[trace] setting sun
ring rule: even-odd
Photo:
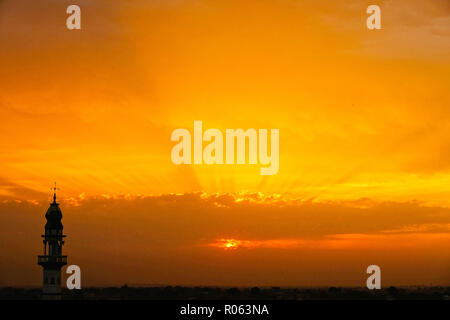
[[[225,249],[229,249],[233,250],[238,248],[239,247],[241,242],[239,240],[233,239],[221,239],[222,243],[222,247]]]

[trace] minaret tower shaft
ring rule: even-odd
[[[38,256],[38,264],[43,267],[43,294],[42,298],[45,300],[61,300],[61,268],[67,264],[67,256],[62,256],[62,247],[64,243],[63,226],[61,222],[62,214],[59,205],[56,201],[56,184],[55,182],[53,200],[45,215],[47,222],[45,226],[45,233],[43,236],[44,254]]]

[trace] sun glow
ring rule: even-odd
[[[220,239],[219,242],[219,246],[227,250],[234,250],[238,248],[240,246],[241,242],[241,241],[234,239]]]

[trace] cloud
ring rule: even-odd
[[[36,191],[32,189],[28,188],[16,183],[14,183],[0,176],[0,201],[5,198],[10,199],[8,198],[19,199],[42,199],[47,197],[47,194],[42,192]]]
[[[358,249],[371,250],[384,250],[392,248],[392,243],[395,243],[395,250],[418,250],[429,247],[437,242],[450,242],[450,224],[442,226],[438,226],[431,233],[428,228],[425,233],[422,228],[404,228],[396,231],[390,230],[385,233],[363,234],[340,234],[309,238],[268,239],[262,240],[230,239],[222,238],[210,243],[204,245],[225,250],[250,249],[282,249],[333,250],[354,250]]]
[[[450,280],[441,273],[450,264],[448,243],[450,218],[450,209],[424,206],[417,203],[380,203],[369,200],[321,203],[292,197],[266,196],[260,193],[217,194],[194,193],[190,194],[167,194],[151,196],[109,195],[91,197],[85,195],[68,199],[59,199],[63,214],[64,232],[68,235],[64,250],[69,256],[69,263],[81,265],[86,285],[106,285],[126,283],[228,284],[239,285],[278,283],[291,284],[307,284],[334,283],[357,284],[358,274],[354,274],[356,267],[374,260],[392,268],[394,278],[386,277],[389,283],[416,283],[431,280],[440,283]],[[1,282],[7,284],[38,284],[40,278],[35,259],[42,249],[40,238],[45,221],[44,216],[49,202],[31,202],[3,198],[0,202],[0,250],[2,255],[10,257],[7,263],[0,263]],[[343,282],[333,279],[326,266],[333,264],[334,259],[340,260],[339,279],[350,278]],[[416,262],[411,270],[415,278],[408,278],[400,272],[412,253]],[[220,239],[235,239],[240,245],[237,250],[222,250]],[[436,272],[423,274],[421,267],[425,265]],[[256,272],[254,276],[244,276],[252,271]],[[287,273],[288,279],[280,276]],[[275,271],[282,267],[284,271]]]

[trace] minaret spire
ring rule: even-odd
[[[54,182],[54,187],[52,188],[54,192],[53,199],[53,204],[56,204],[56,192],[57,188],[56,186],[56,182]]]

